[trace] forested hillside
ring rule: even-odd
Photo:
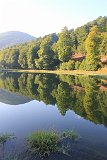
[[[0,33],[0,49],[3,48],[14,45],[19,44],[21,44],[32,40],[36,39],[36,38],[26,33],[17,31],[7,31],[9,32]]]
[[[107,17],[100,17],[95,20],[75,29],[68,30],[65,26],[59,34],[54,33],[47,35],[41,38],[39,38],[34,41],[20,45],[6,48],[0,51],[0,64],[1,68],[10,68],[31,69],[36,69],[51,70],[56,69],[71,70],[75,69],[92,70],[97,70],[105,65],[107,65],[101,62],[101,57],[103,56],[107,56]],[[75,55],[82,55],[82,59],[75,58],[74,59]]]

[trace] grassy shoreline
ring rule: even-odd
[[[75,75],[103,75],[107,76],[107,70],[101,70],[95,71],[91,71],[77,70],[30,70],[16,69],[0,69],[1,72],[11,72],[26,73],[45,73],[60,74]]]

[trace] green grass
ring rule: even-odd
[[[30,135],[27,140],[28,144],[29,150],[34,153],[37,153],[41,156],[45,156],[50,154],[50,152],[55,152],[57,150],[57,146],[58,144],[59,138],[58,134],[54,132],[38,131],[39,132],[35,132]]]
[[[39,131],[32,133],[27,139],[27,143],[28,149],[29,151],[38,155],[41,157],[48,156],[52,153],[59,152],[61,152],[63,150],[61,145],[61,141],[62,143],[63,139],[68,138],[74,140],[78,137],[77,136],[73,131],[58,133],[53,131]],[[65,148],[66,150],[66,145]],[[63,147],[64,149],[64,146]],[[64,151],[63,152],[64,154]]]

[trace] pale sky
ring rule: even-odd
[[[59,32],[65,26],[67,26],[69,30],[70,29],[78,27],[86,23],[95,19],[100,16],[107,16],[107,0],[0,0],[0,33],[8,31],[20,31],[25,32],[32,35],[36,37],[42,36],[50,33]]]

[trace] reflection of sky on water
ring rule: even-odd
[[[103,139],[107,137],[107,129],[102,125],[97,125],[76,115],[73,111],[67,111],[65,116],[62,116],[59,112],[56,106],[48,105],[47,107],[43,102],[39,102],[35,100],[26,104],[18,105],[17,106],[4,104],[0,103],[0,132],[7,132],[16,134],[18,136],[24,136],[31,132],[35,130],[44,129],[49,129],[64,130],[68,130],[72,129],[76,131],[78,133],[86,137],[95,137],[100,138],[101,135],[103,135],[102,138]]]
[[[6,133],[13,134],[17,137],[18,137],[18,142],[19,146],[21,144],[22,146],[22,141],[19,141],[19,139],[25,138],[28,135],[34,131],[39,130],[47,129],[50,130],[54,129],[55,130],[61,131],[70,130],[74,130],[79,136],[80,137],[86,141],[88,145],[95,149],[102,150],[106,153],[107,143],[107,129],[102,125],[97,125],[77,115],[72,111],[67,111],[65,116],[62,116],[59,112],[57,106],[48,105],[46,106],[43,102],[39,102],[35,100],[25,104],[17,105],[9,105],[1,103],[0,104],[0,133]]]

